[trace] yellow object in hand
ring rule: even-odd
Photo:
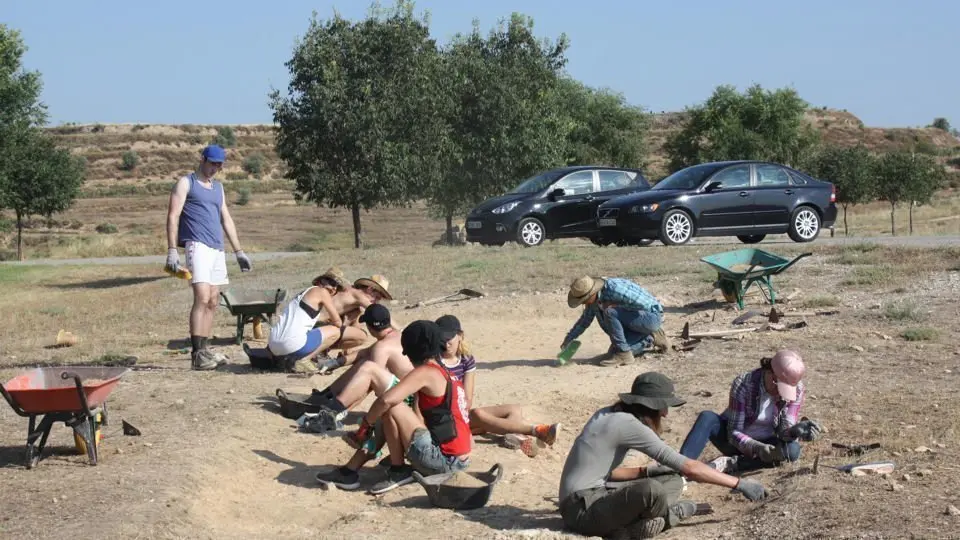
[[[191,280],[192,276],[191,272],[187,268],[180,266],[174,273],[167,267],[163,268],[165,272],[178,278],[186,280]]]

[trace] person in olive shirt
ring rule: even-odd
[[[684,481],[681,475],[695,481],[729,487],[753,501],[764,499],[768,493],[760,483],[724,474],[699,461],[687,459],[660,439],[663,419],[671,407],[683,405],[685,401],[675,395],[673,382],[661,373],[647,372],[635,378],[630,392],[619,394],[620,400],[612,406],[601,409],[592,416],[574,442],[563,469],[559,490],[560,512],[567,529],[588,536],[609,536],[619,531],[631,537],[649,538],[677,524],[680,520],[712,511],[708,505],[679,500]],[[658,463],[651,467],[621,467],[623,459],[630,448],[642,452]]]

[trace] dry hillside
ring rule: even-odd
[[[102,194],[104,186],[143,180],[168,182],[193,167],[200,149],[215,137],[220,126],[204,125],[113,125],[96,124],[92,125],[69,125],[51,128],[63,143],[88,160],[89,173],[88,188],[100,187]],[[933,128],[887,128],[867,127],[850,112],[815,108],[808,113],[808,118],[821,130],[826,141],[849,146],[862,140],[872,150],[885,151],[917,144],[934,149],[945,159],[954,159],[960,152],[960,140],[946,132]],[[229,179],[242,179],[248,176],[242,169],[243,160],[258,153],[263,155],[265,166],[261,177],[278,179],[283,177],[282,168],[273,149],[273,127],[268,125],[230,125],[236,137],[236,146],[230,149],[230,161],[225,172]],[[670,133],[678,129],[683,119],[683,113],[663,113],[655,115],[650,136],[651,154],[650,177],[656,178],[664,172],[666,159],[662,151],[663,142]],[[132,150],[140,160],[133,171],[121,170],[122,154]]]

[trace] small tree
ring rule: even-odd
[[[946,170],[935,159],[928,155],[914,154],[912,157],[914,162],[913,175],[907,187],[910,204],[908,213],[909,219],[909,234],[913,235],[913,211],[915,206],[929,204],[936,192],[943,187],[946,180]]]
[[[896,236],[895,221],[895,208],[901,202],[911,202],[910,217],[912,234],[912,207],[914,202],[923,203],[929,202],[932,196],[942,183],[944,176],[944,171],[931,156],[904,151],[889,153],[881,157],[877,164],[877,193],[880,199],[891,203],[891,234]]]
[[[837,201],[841,206],[843,211],[844,234],[849,236],[848,217],[848,209],[850,205],[862,204],[874,200],[876,185],[874,175],[876,171],[876,158],[869,153],[863,145],[845,148],[834,146],[824,148],[812,157],[807,168],[812,175],[835,184]]]
[[[131,150],[127,150],[122,154],[121,159],[121,170],[127,171],[131,171],[135,169],[139,162],[139,156],[135,151]]]
[[[946,132],[951,132],[951,126],[948,120],[942,117],[937,117],[939,118],[935,118],[931,126],[931,127],[936,128],[942,130]]]
[[[228,126],[222,126],[217,129],[217,133],[211,142],[225,148],[236,146],[236,137],[232,127]]]
[[[259,178],[263,171],[265,160],[264,155],[258,152],[245,158],[242,164],[242,169],[252,176]]]

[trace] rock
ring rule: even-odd
[[[116,454],[123,454],[123,450],[120,448],[116,448],[115,451]]]
[[[233,389],[229,389],[228,391],[227,389],[227,394],[234,394],[235,392],[235,390]]]
[[[910,482],[912,479],[910,475],[905,473],[905,474],[902,475],[901,480],[905,482]]]
[[[861,415],[857,414],[852,417],[852,420],[855,422],[859,422],[863,420],[863,418]]]
[[[944,512],[948,515],[955,516],[960,516],[960,509],[953,505],[948,505],[946,511]]]
[[[929,469],[924,469],[917,472],[918,476],[923,477],[925,477],[932,476],[933,472]]]
[[[894,492],[899,492],[903,490],[904,489],[903,485],[894,481],[889,484],[887,489]]]
[[[916,448],[915,447],[914,452],[921,453],[931,453],[935,452],[931,449],[925,446],[920,446]]]
[[[148,448],[153,446],[153,443],[148,442],[144,442],[143,445],[143,446],[148,447]]]
[[[853,345],[851,348],[856,351],[859,352],[863,352],[866,350],[861,346],[857,345]]]
[[[902,453],[900,452],[895,451],[891,453],[893,456],[898,457],[902,456]]]
[[[946,448],[946,445],[942,443],[935,443],[935,446],[938,448],[942,449]]]
[[[183,406],[185,403],[186,402],[182,399],[178,399],[174,401],[174,404],[177,406]]]

